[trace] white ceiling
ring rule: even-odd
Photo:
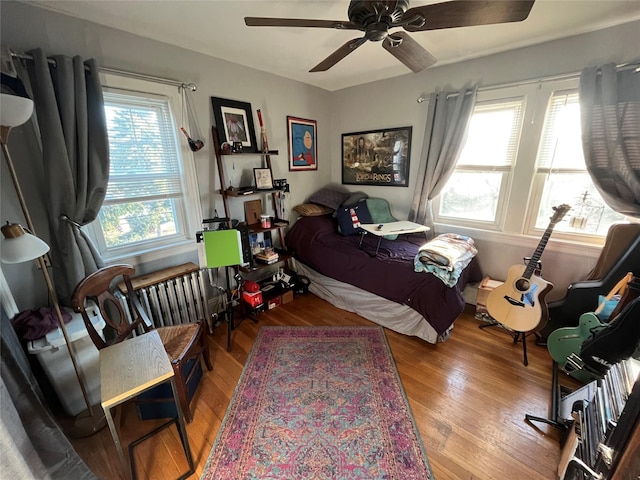
[[[328,29],[269,27],[247,27],[244,23],[244,16],[347,20],[348,0],[213,0],[206,1],[144,0],[36,0],[28,2],[38,6],[237,63],[317,86],[332,91],[381,79],[410,74],[410,70],[383,49],[380,42],[368,42],[326,72],[309,73],[308,71],[347,41],[360,36],[360,32]],[[640,19],[640,0],[537,0],[528,18],[524,22],[410,33],[412,37],[438,59],[436,66],[458,62],[499,52],[600,29]],[[409,7],[439,2],[435,0],[414,0]]]

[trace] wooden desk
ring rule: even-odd
[[[132,478],[136,478],[134,460],[132,451],[134,446],[175,422],[181,438],[186,457],[189,463],[190,471],[180,478],[188,478],[195,470],[187,436],[183,414],[178,397],[175,382],[173,369],[158,333],[154,330],[150,332],[100,350],[101,395],[104,412],[121,462],[126,473],[128,469],[116,427],[111,414],[111,409],[116,406],[159,384],[170,381],[175,401],[177,416],[134,442],[129,446],[131,472]]]
[[[360,241],[360,246],[362,246],[362,242],[365,234],[369,233],[378,236],[378,240],[376,250],[374,256],[376,256],[379,250],[380,243],[383,236],[419,233],[425,232],[425,240],[426,238],[426,234],[430,229],[429,227],[408,221],[398,221],[379,224],[361,224],[360,226],[363,230]]]

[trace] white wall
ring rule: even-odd
[[[215,208],[221,216],[223,211],[210,137],[212,115],[209,97],[214,96],[244,101],[252,104],[256,126],[255,109],[262,108],[271,148],[280,150],[281,155],[272,158],[274,178],[288,178],[292,191],[288,204],[289,208],[303,201],[314,190],[330,182],[341,183],[341,133],[409,125],[413,126],[409,188],[349,186],[350,190],[364,190],[371,196],[386,197],[391,203],[393,212],[399,219],[407,216],[415,183],[426,117],[426,103],[418,104],[416,99],[437,89],[453,90],[474,84],[491,85],[569,72],[577,72],[586,66],[612,62],[619,63],[636,59],[638,54],[640,22],[630,24],[559,41],[453,65],[432,68],[420,73],[331,92],[172,46],[170,37],[162,43],[20,3],[1,1],[1,43],[23,53],[39,46],[47,53],[95,57],[99,65],[196,83],[198,87],[194,100],[200,128],[206,132],[206,147],[195,155],[203,217],[212,217]],[[545,278],[557,285],[552,295],[561,296],[568,283],[579,278],[593,266],[599,250],[592,247],[577,248],[554,241],[553,237],[542,258],[545,268]],[[318,171],[289,172],[286,159],[287,144],[286,115],[318,120]],[[533,252],[538,239],[511,237],[499,241],[480,232],[471,232],[480,250],[479,259],[484,271],[496,278],[503,278],[507,267]],[[36,281],[5,268],[4,272],[20,308],[34,307],[30,289],[24,287]],[[16,218],[16,205],[3,163],[2,168],[2,188],[1,221]],[[194,253],[183,258],[174,257],[137,267],[143,272],[197,258]],[[33,205],[39,206],[37,189],[30,188],[25,192]],[[242,219],[242,200],[237,200],[231,216]],[[237,157],[233,184],[244,166]]]

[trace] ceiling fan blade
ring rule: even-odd
[[[409,22],[403,27],[409,31],[421,31],[491,24],[515,22],[525,20],[529,15],[535,0],[503,0],[499,1],[487,0],[454,0],[445,2],[416,7],[408,9],[403,16],[403,22]],[[423,18],[425,24],[421,24]]]
[[[305,19],[266,18],[262,17],[245,17],[245,24],[248,26],[261,26],[284,27],[297,27],[320,28],[331,28],[343,30],[357,30],[358,28],[353,23],[346,21],[321,20]]]
[[[426,50],[417,42],[410,37],[406,32],[397,32],[387,36],[383,42],[383,48],[393,55],[406,66],[414,72],[419,72],[432,65],[437,63],[437,59]]]
[[[366,37],[353,39],[347,42],[325,59],[309,71],[312,72],[326,71],[366,42]]]

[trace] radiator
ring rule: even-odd
[[[142,305],[156,328],[165,326],[181,324],[205,320],[210,331],[221,309],[219,289],[214,290],[213,294],[209,294],[207,273],[207,269],[201,269],[162,282],[146,286],[137,290],[136,293]],[[130,315],[125,295],[118,291],[115,295],[120,301],[126,312]]]

